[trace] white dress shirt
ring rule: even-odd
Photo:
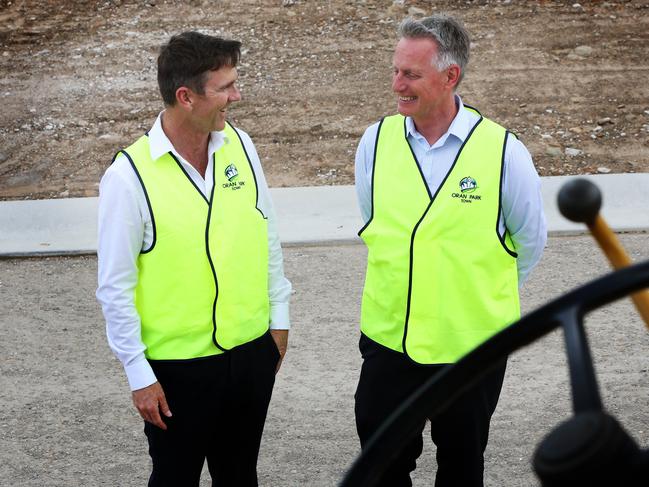
[[[523,143],[510,134],[507,141],[504,164],[504,175],[502,185],[502,210],[499,222],[500,231],[502,235],[506,226],[518,255],[517,263],[519,287],[523,285],[533,267],[537,264],[542,254],[547,238],[546,225],[540,188],[540,179],[535,169],[530,155]],[[456,95],[456,104],[459,109],[447,132],[432,145],[417,130],[411,117],[406,118],[407,139],[418,161],[431,194],[435,193],[451,168],[457,154],[474,125],[478,122],[479,116],[465,109],[460,97]],[[356,191],[362,218],[365,223],[369,220],[372,210],[372,191],[371,186],[375,144],[379,122],[367,128],[361,139],[356,153],[355,166]]]
[[[153,240],[153,229],[150,213],[142,187],[127,158],[122,153],[107,170],[101,180],[98,216],[98,287],[96,295],[104,314],[109,345],[124,367],[131,390],[137,390],[152,384],[157,380],[144,354],[146,348],[141,339],[140,320],[134,301],[134,293],[138,276],[137,262],[140,252],[149,248]],[[291,285],[284,275],[282,254],[275,215],[270,195],[257,152],[248,134],[237,129],[249,157],[257,180],[259,201],[259,208],[267,218],[269,255],[268,270],[268,284],[270,307],[270,329],[289,329],[289,300],[291,292]],[[208,165],[204,177],[175,150],[162,128],[161,112],[149,133],[150,154],[154,161],[169,151],[174,154],[199,190],[209,201],[213,183],[213,155],[222,145],[230,142],[223,132],[211,132],[208,148]]]

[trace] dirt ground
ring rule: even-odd
[[[109,351],[104,332],[104,322],[93,292],[96,286],[96,259],[91,257],[0,260],[0,485],[17,487],[145,486],[150,464],[142,424],[131,403],[123,369]],[[263,438],[259,462],[260,485],[264,487],[334,487],[359,452],[353,417],[353,396],[360,368],[358,320],[366,251],[363,245],[285,248],[286,273],[296,289],[291,301],[292,326],[289,350],[277,380]],[[493,420],[486,460],[486,487],[532,487],[537,485],[529,461],[539,440],[557,424],[571,416],[568,373],[561,333],[557,331],[510,356],[503,392]],[[649,447],[649,376],[648,367],[649,334],[627,298],[588,315],[586,325],[604,405],[643,448]],[[523,311],[530,311],[553,298],[608,271],[608,265],[589,237],[550,238],[543,259],[521,292]],[[416,487],[431,486],[435,468],[434,451],[428,439],[413,480]],[[622,234],[621,239],[635,262],[649,258],[648,234]],[[206,474],[201,485],[210,485]]]
[[[179,31],[194,29],[242,40],[244,48],[240,74],[244,100],[231,111],[233,122],[251,134],[261,156],[270,186],[302,186],[353,183],[353,157],[359,137],[367,126],[395,109],[394,96],[390,93],[391,59],[396,26],[403,17],[445,11],[461,16],[472,34],[473,50],[467,76],[458,90],[465,101],[519,134],[532,153],[540,175],[649,171],[649,1],[543,0],[528,1],[494,0],[457,1],[447,0],[333,0],[326,2],[306,0],[188,0],[0,0],[0,199],[96,196],[99,179],[114,153],[148,129],[161,109],[155,78],[157,47]]]

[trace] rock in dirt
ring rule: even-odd
[[[565,151],[564,151],[567,156],[572,157],[578,156],[583,154],[583,151],[579,149],[573,148],[566,148]]]
[[[579,56],[586,57],[590,56],[593,52],[593,48],[589,46],[585,45],[579,45],[581,46],[577,46],[574,50],[574,53]]]

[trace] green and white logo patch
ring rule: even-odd
[[[228,180],[228,181],[232,181],[238,176],[238,172],[236,166],[233,164],[229,164],[225,169],[225,175]]]
[[[475,201],[482,201],[482,196],[474,193],[478,188],[478,183],[473,177],[468,176],[463,178],[459,182],[459,186],[460,192],[453,192],[451,195],[452,198],[456,198],[463,203],[471,203]]]
[[[239,178],[239,173],[234,163],[230,163],[224,170],[224,174],[228,181],[223,183],[223,188],[225,189],[229,188],[231,190],[238,190],[245,186],[246,182]]]
[[[469,176],[470,177],[465,177],[461,179],[459,183],[460,191],[463,193],[471,193],[475,191],[478,187],[477,181],[473,178]]]

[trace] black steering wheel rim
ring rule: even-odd
[[[584,316],[594,310],[626,296],[649,285],[649,260],[609,274],[573,290],[530,313],[492,337],[454,364],[445,368],[425,383],[394,412],[376,433],[349,469],[341,483],[340,487],[370,487],[375,484],[387,467],[426,417],[437,415],[449,406],[464,392],[474,385],[513,352],[532,343],[560,326],[564,328],[573,397],[573,408],[576,413],[602,410],[602,404],[583,327]]]

